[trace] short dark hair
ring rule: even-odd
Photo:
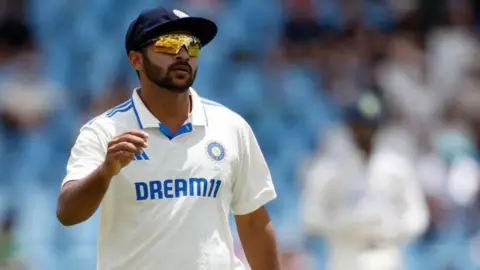
[[[138,50],[138,53],[139,51],[142,55],[143,56],[146,52],[146,47],[144,47]],[[140,78],[140,72],[137,70],[135,70],[137,74],[137,77]]]

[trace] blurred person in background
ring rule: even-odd
[[[478,111],[479,101],[478,88],[473,93],[467,85],[471,85],[471,81],[458,90],[461,94],[449,102],[445,108],[445,112],[440,120],[432,130],[428,146],[424,147],[425,151],[419,156],[417,164],[419,179],[426,194],[431,215],[431,221],[426,235],[420,239],[419,246],[420,256],[427,258],[423,263],[419,262],[422,268],[435,269],[447,269],[451,266],[455,269],[472,269],[474,260],[479,265],[479,258],[475,251],[478,247],[469,251],[468,247],[470,239],[474,239],[479,227],[478,208],[478,197],[480,189],[480,169],[477,159],[477,148],[475,134],[471,121],[479,116],[472,114]]]
[[[360,89],[370,88],[373,84],[371,79],[370,56],[368,48],[370,35],[370,31],[360,24],[356,22],[348,22],[342,31],[336,35],[335,43],[330,54],[326,56],[328,59],[328,64],[324,71],[327,75],[325,81],[327,90],[337,105],[342,106],[355,102],[359,97],[360,93]]]
[[[22,0],[0,0],[0,20],[8,19],[7,20],[11,19],[22,20],[25,14],[26,1]]]
[[[316,18],[316,14],[311,1],[305,0],[291,0],[289,1],[285,1],[286,19],[283,25],[283,39],[281,45],[282,53],[287,63],[298,63],[314,65],[312,55],[316,54],[317,42],[320,35],[324,30]],[[313,53],[310,54],[305,54],[306,51]]]
[[[390,35],[385,58],[375,67],[375,78],[379,85],[383,91],[386,104],[386,108],[391,116],[391,120],[406,126],[418,136],[421,135],[425,137],[434,123],[437,119],[443,105],[443,96],[439,92],[440,89],[435,88],[430,79],[428,72],[424,47],[423,42],[423,37],[418,28],[419,27],[418,16],[416,13],[410,13],[401,18],[396,28]]]
[[[34,39],[32,30],[22,18],[13,15],[0,23],[0,133],[4,146],[0,154],[0,170],[2,174],[0,181],[0,220],[14,225],[10,231],[14,236],[11,242],[14,252],[10,254],[28,265],[32,259],[41,253],[36,240],[48,238],[51,231],[43,230],[39,236],[38,230],[31,230],[31,219],[35,219],[31,212],[25,209],[24,203],[18,199],[17,193],[26,192],[31,192],[38,195],[30,197],[30,201],[37,205],[36,200],[44,196],[51,187],[50,183],[40,177],[48,173],[53,166],[49,162],[56,147],[63,144],[55,136],[63,137],[64,133],[50,134],[49,129],[54,122],[61,123],[60,117],[53,116],[59,114],[63,105],[63,88],[46,78],[42,68],[45,60]],[[43,243],[41,249],[52,252],[51,245]],[[40,261],[36,261],[36,265],[43,265]],[[44,228],[40,224],[37,228]],[[8,250],[5,243],[4,250]]]
[[[470,0],[443,0],[443,5],[439,5],[443,12],[442,16],[437,19],[426,36],[426,56],[428,72],[433,85],[436,89],[437,94],[440,101],[448,102],[455,97],[458,89],[458,85],[468,78],[469,72],[478,60],[478,54],[480,47],[475,27],[476,22],[475,15],[474,1]]]
[[[3,112],[3,118],[13,129],[17,129],[23,131],[27,131],[41,125],[50,114],[55,106],[55,103],[59,97],[54,84],[43,79],[41,71],[42,56],[36,49],[32,39],[30,29],[22,21],[14,20],[6,20],[0,27],[0,35],[4,35],[2,39],[4,42],[0,46],[4,48],[2,57],[5,62],[4,68],[0,68],[0,75],[2,79],[0,95],[0,105]]]
[[[383,147],[376,139],[379,135],[382,119],[384,115],[380,99],[371,93],[363,93],[358,101],[344,108],[347,129],[341,126],[332,129],[327,136],[323,149],[313,163],[307,175],[304,188],[302,216],[306,228],[310,233],[323,236],[327,240],[328,249],[326,261],[328,270],[356,269],[361,270],[390,270],[405,269],[402,251],[403,246],[422,234],[427,226],[429,217],[424,196],[417,179],[414,165],[411,158],[389,147]]]
[[[385,98],[395,121],[404,124],[419,137],[419,146],[423,148],[429,144],[430,134],[440,122],[445,108],[456,96],[460,85],[467,79],[467,74],[477,58],[479,45],[473,31],[474,16],[472,2],[467,0],[439,1],[438,8],[443,16],[422,17],[426,11],[412,10],[408,13],[403,13],[399,18],[395,29],[391,34],[386,57],[376,68],[376,79],[385,93]],[[436,14],[433,10],[430,14]]]

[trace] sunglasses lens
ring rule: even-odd
[[[177,54],[179,50],[177,49],[179,48],[169,45],[171,46],[159,45],[155,45],[154,47],[154,51],[158,53],[175,54]]]
[[[198,43],[195,45],[190,45],[188,48],[188,54],[193,57],[196,57],[200,55],[200,44]]]
[[[194,37],[186,35],[166,35],[158,38],[154,45],[154,51],[158,53],[177,54],[183,46],[187,49],[188,54],[193,57],[199,56],[201,47],[198,39]]]

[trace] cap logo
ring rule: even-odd
[[[175,9],[174,8],[173,12],[177,17],[182,18],[189,17],[189,15],[182,11]]]

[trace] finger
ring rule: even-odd
[[[134,144],[129,142],[120,142],[118,143],[113,145],[108,148],[108,152],[111,153],[115,153],[121,151],[125,151],[133,154],[134,153],[140,154],[142,153],[142,149]]]
[[[127,134],[132,135],[143,138],[146,141],[147,140],[149,136],[147,132],[140,130],[130,130],[123,133],[125,135]]]
[[[124,151],[119,151],[121,152],[117,152],[113,155],[113,159],[120,163],[122,167],[126,166],[127,165],[132,161],[135,159],[134,155],[131,153]]]
[[[124,142],[125,141],[133,143],[141,147],[146,147],[148,146],[146,140],[142,137],[130,134],[123,134],[116,137],[109,142],[109,146],[116,144],[120,142]]]
[[[137,146],[137,147],[141,147],[145,148],[148,147],[146,140],[141,137],[129,134],[124,134],[112,140],[109,144],[109,146],[123,142],[128,142],[133,144]]]
[[[115,152],[114,155],[115,158],[119,158],[120,159],[129,161],[130,160],[134,160],[135,158],[134,154],[130,152],[126,151],[117,151],[119,152]]]

